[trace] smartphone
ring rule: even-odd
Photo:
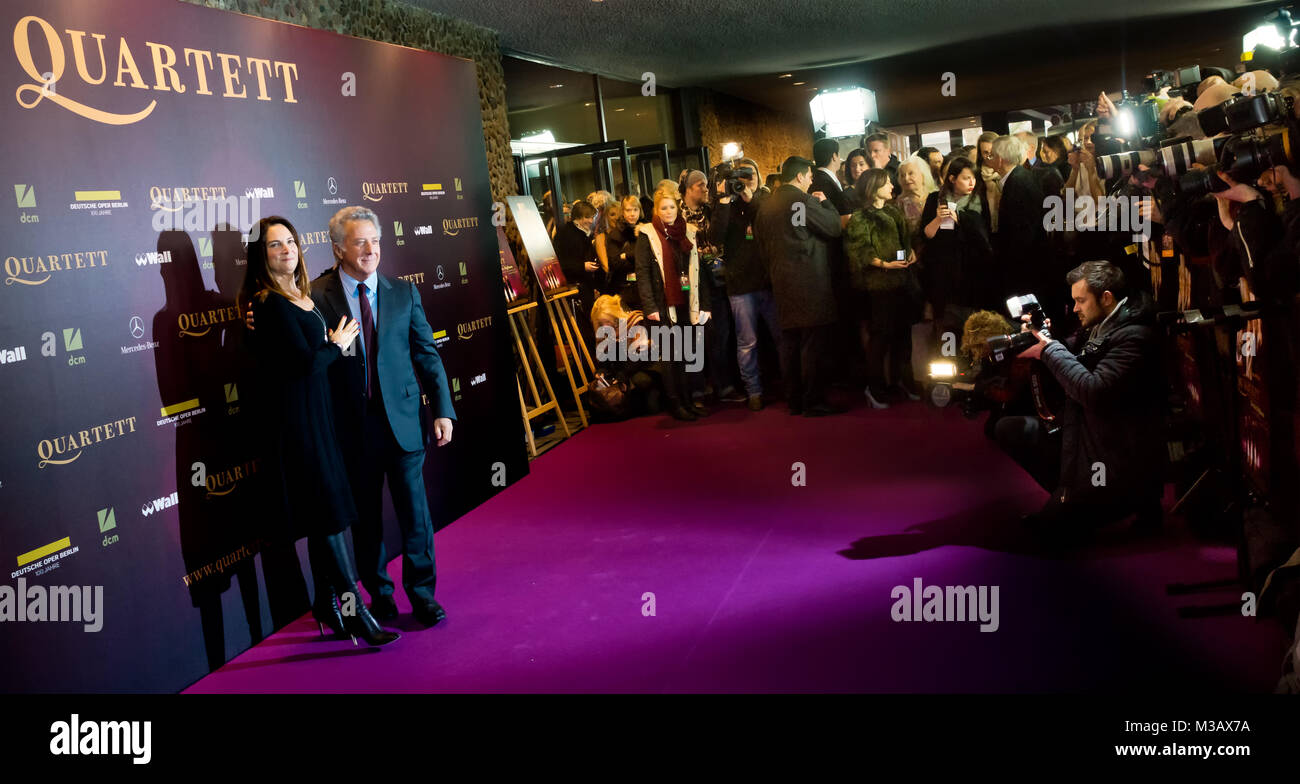
[[[955,228],[955,220],[951,218],[945,218],[941,223],[940,229],[951,229]],[[947,201],[947,207],[950,212],[955,214],[957,209],[956,201]]]

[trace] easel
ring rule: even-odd
[[[578,294],[578,289],[574,287],[558,291],[544,298],[553,333],[564,362],[564,369],[572,390],[581,423],[584,428],[589,425],[581,399],[581,394],[588,391],[591,379],[595,374],[595,365],[578,329],[571,298]],[[573,356],[581,384],[575,380],[572,367],[569,361],[569,354]],[[585,365],[580,357],[585,357]]]
[[[552,388],[548,374],[526,320],[527,311],[538,306],[534,300],[509,308],[507,313],[517,355],[532,399],[537,404],[529,407],[523,392],[523,383],[517,374],[517,387],[530,455],[535,458],[538,454],[531,424],[533,419],[553,409],[566,438],[572,435]],[[540,395],[533,372],[534,367],[541,377],[546,393],[545,399]],[[527,351],[521,338],[521,333],[527,337]]]

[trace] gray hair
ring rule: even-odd
[[[335,244],[342,245],[346,234],[346,223],[353,221],[369,221],[375,227],[378,239],[382,239],[382,227],[378,216],[371,210],[363,206],[348,206],[337,211],[331,218],[329,222],[329,233],[331,241]]]
[[[1025,159],[1025,146],[1023,142],[1014,136],[1004,135],[996,138],[992,144],[992,152],[1005,163],[1020,165]]]

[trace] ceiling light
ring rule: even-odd
[[[594,105],[594,103],[592,102],[587,102],[583,105],[589,107]]]
[[[625,108],[617,108],[613,111],[620,112],[625,111]]]
[[[786,73],[778,76],[779,79],[789,78],[793,75],[790,73]]]
[[[806,82],[802,81],[792,83],[796,86],[798,86],[806,84]]]
[[[541,142],[554,142],[556,141],[551,130],[545,128],[545,130],[529,132],[521,135],[520,141]]]
[[[549,86],[551,89],[560,88],[564,86],[563,84],[560,84],[556,83],[558,84],[553,84]]]

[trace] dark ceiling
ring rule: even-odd
[[[1231,67],[1237,58],[1241,36],[1280,3],[1219,0],[1098,0],[1058,3],[1051,0],[985,0],[972,4],[926,0],[853,4],[823,0],[527,0],[404,0],[412,4],[497,30],[505,52],[636,83],[649,71],[661,86],[705,86],[772,107],[802,114],[816,89],[856,83],[876,91],[884,125],[928,121],[984,112],[1087,100],[1098,92],[1136,86],[1147,69],[1199,63]],[[540,106],[557,102],[568,89],[519,90],[512,85],[510,101]],[[943,96],[939,88],[945,71],[956,75],[956,96]]]

